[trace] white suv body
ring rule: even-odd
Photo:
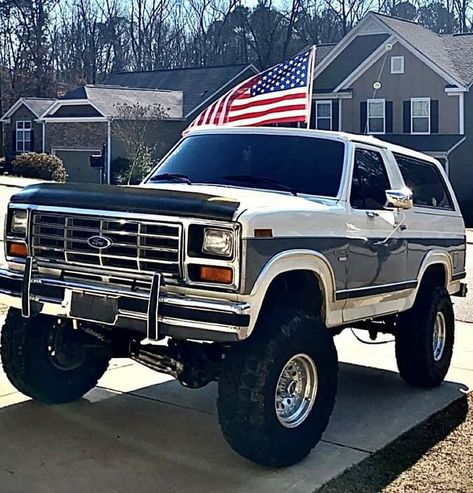
[[[336,132],[275,128],[219,128],[192,131],[177,144],[140,186],[123,188],[86,185],[41,185],[28,187],[12,198],[7,215],[5,241],[8,266],[0,271],[0,301],[13,308],[4,329],[4,354],[4,366],[12,381],[24,390],[30,388],[9,362],[17,340],[9,332],[28,331],[40,313],[46,330],[59,332],[52,320],[64,320],[109,348],[112,355],[130,355],[143,363],[173,375],[190,387],[216,379],[222,387],[221,419],[226,438],[238,452],[260,463],[286,465],[300,459],[318,441],[330,414],[334,393],[318,403],[316,384],[326,371],[328,381],[335,376],[336,350],[326,335],[350,326],[397,334],[397,354],[401,375],[411,383],[426,386],[439,385],[449,367],[453,342],[453,315],[449,295],[464,295],[466,240],[463,220],[455,194],[442,167],[435,158],[370,137]],[[299,352],[278,367],[279,380],[264,383],[276,398],[275,413],[282,428],[273,430],[282,455],[271,456],[272,444],[266,453],[247,443],[241,429],[247,417],[229,417],[227,403],[239,395],[225,375],[278,360],[269,341],[275,336],[281,349],[295,345]],[[312,418],[322,430],[298,454],[291,448]],[[326,354],[301,352],[298,341],[318,333]],[[40,381],[28,394],[48,402],[67,397],[49,396]],[[400,329],[418,319],[424,335],[413,333],[414,341],[405,341],[407,330]],[[434,348],[430,358],[413,368],[417,352],[423,354],[425,340]],[[192,341],[213,341],[225,362],[220,364],[208,345]],[[247,432],[258,436],[260,420]],[[170,337],[167,352],[162,349],[163,337]],[[265,365],[267,379],[277,378]],[[303,324],[315,325],[309,335]],[[265,407],[252,407],[255,416]],[[61,364],[73,357],[67,352]],[[317,360],[332,355],[329,362]],[[99,364],[98,373],[107,367]]]

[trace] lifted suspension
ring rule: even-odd
[[[178,380],[183,386],[191,388],[200,388],[217,379],[219,375],[223,356],[222,348],[216,343],[201,343],[186,341],[179,341],[169,340],[168,345],[142,345],[138,340],[131,340],[130,345],[129,357],[138,362],[158,372],[169,374]]]
[[[113,331],[110,327],[92,323],[75,321],[72,325],[77,332],[89,337],[91,341],[96,340],[96,346],[110,351],[113,357],[128,357],[156,371],[170,375],[177,379],[184,387],[197,388],[202,387],[213,381],[218,379],[221,369],[221,364],[224,357],[224,348],[216,343],[203,343],[187,341],[180,341],[169,339],[166,346],[164,340],[162,345],[142,344],[141,340],[136,339],[136,334],[130,331]]]

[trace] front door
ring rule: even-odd
[[[406,279],[407,241],[404,237],[402,229],[398,227],[398,222],[403,220],[403,214],[386,208],[386,198],[385,191],[392,188],[388,169],[381,149],[359,146],[355,150],[350,196],[348,207],[347,235],[349,242],[347,278],[347,286],[345,291],[338,295],[347,300],[347,308],[359,306],[361,298],[377,297],[393,293],[397,288],[398,283],[403,283]]]

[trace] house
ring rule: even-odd
[[[101,85],[92,85],[76,87],[57,100],[34,100],[26,97],[18,100],[2,118],[5,135],[10,135],[5,151],[7,163],[12,161],[17,154],[31,150],[56,154],[63,160],[70,181],[89,182],[110,181],[114,171],[114,164],[127,156],[127,150],[114,131],[114,126],[124,115],[118,110],[138,104],[144,107],[159,104],[165,111],[164,119],[148,127],[146,140],[151,148],[159,142],[158,157],[169,150],[180,137],[183,130],[205,107],[237,84],[258,72],[254,65],[229,65],[223,66],[188,68],[139,72],[125,72],[110,74]],[[105,167],[104,177],[99,169],[90,166],[92,156],[103,156]],[[18,121],[21,128],[16,130]]]
[[[324,49],[323,57],[317,61],[314,77],[312,127],[375,135],[379,138],[424,152],[437,158],[444,166],[457,193],[464,215],[469,223],[473,223],[473,96],[471,88],[473,81],[473,34],[439,35],[414,22],[370,12],[335,46]]]
[[[100,182],[102,170],[90,166],[90,156],[103,156],[106,178],[112,175],[112,162],[121,157],[128,157],[123,142],[116,136],[115,129],[121,120],[128,117],[124,112],[131,111],[137,103],[142,112],[147,112],[154,104],[165,109],[164,124],[153,120],[147,128],[149,146],[160,142],[165,148],[168,142],[174,142],[182,130],[183,124],[183,94],[179,91],[136,89],[101,85],[99,86],[83,86],[69,92],[62,98],[57,100],[41,115],[40,120],[44,125],[45,133],[43,151],[58,156],[63,162],[70,181],[81,182]],[[129,114],[130,118],[147,118],[146,113],[138,115]],[[159,138],[153,132],[159,128]]]
[[[43,143],[44,133],[44,124],[38,120],[44,112],[54,103],[55,99],[46,99],[25,97],[20,99],[5,113],[0,121],[4,123],[4,154],[7,161],[11,161],[19,153],[32,151],[37,152],[41,152]]]

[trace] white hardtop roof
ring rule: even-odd
[[[392,152],[407,155],[411,157],[434,163],[439,164],[436,159],[426,154],[408,148],[384,141],[369,135],[353,134],[344,132],[297,128],[256,127],[228,127],[220,126],[210,127],[191,129],[187,136],[203,134],[220,134],[224,133],[245,134],[288,135],[314,137],[366,144],[381,148],[388,149]]]

